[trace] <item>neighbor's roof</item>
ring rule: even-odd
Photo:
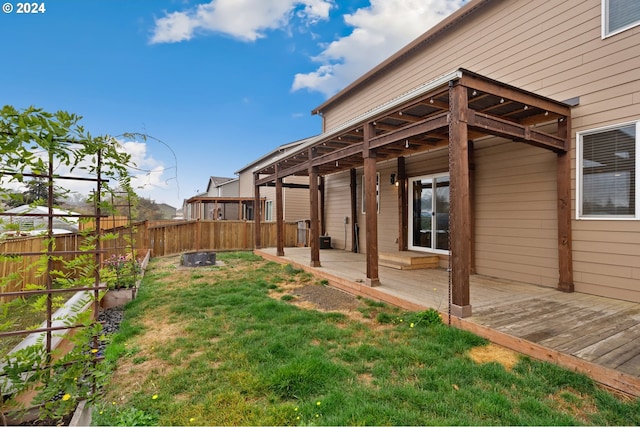
[[[319,106],[312,110],[312,114],[319,114],[333,104],[348,96],[353,91],[365,84],[385,71],[391,66],[396,64],[402,59],[409,56],[417,49],[421,48],[425,44],[441,36],[460,23],[466,18],[487,4],[495,0],[471,0],[466,4],[404,47],[356,80]]]
[[[290,150],[299,146],[316,137],[318,135],[311,137],[284,144],[271,151],[250,163],[246,165],[234,173],[239,174],[248,169],[253,168],[260,163],[268,163],[271,158],[279,154]]]

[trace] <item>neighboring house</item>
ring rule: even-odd
[[[0,232],[8,233],[18,232],[21,234],[40,234],[48,229],[48,208],[45,206],[39,206],[24,205],[7,210],[0,213]],[[53,226],[54,234],[60,234],[77,232],[78,228],[79,214],[71,211],[55,208],[53,210]]]
[[[309,194],[308,177],[290,176],[283,179],[282,203],[283,207],[283,218],[285,222],[292,222],[310,219],[309,206]],[[268,164],[305,144],[310,139],[304,139],[283,145],[248,164],[236,172],[239,182],[240,195],[244,197],[255,197],[254,174],[263,164]],[[275,186],[260,188],[260,197],[265,199],[261,219],[265,221],[275,221],[277,208],[277,204]]]
[[[207,188],[207,196],[212,197],[239,197],[239,182],[238,178],[215,177],[211,176]]]
[[[319,205],[326,218],[326,230],[334,239],[334,246],[356,248],[367,253],[367,284],[377,284],[379,251],[421,251],[438,255],[443,267],[451,266],[453,315],[470,316],[469,274],[474,273],[638,302],[640,298],[640,68],[640,2],[624,0],[552,0],[541,2],[526,0],[473,0],[314,110],[323,119],[323,132],[272,160],[265,159],[255,171],[255,185],[273,184],[279,177],[310,176],[312,206]],[[312,237],[311,265],[321,265],[316,241]],[[315,189],[324,176],[324,204]],[[320,218],[312,214],[312,230],[318,236]],[[342,238],[345,222],[349,223],[346,243]]]

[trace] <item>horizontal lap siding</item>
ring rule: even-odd
[[[528,282],[546,286],[556,286],[558,281],[558,269],[556,192],[556,156],[552,152],[522,144],[494,140],[477,143],[475,153],[475,253],[476,271],[480,274]]]
[[[284,221],[296,221],[310,218],[310,193],[308,189],[297,189],[283,188],[284,210]],[[309,185],[309,181],[308,177],[302,177],[292,176],[286,178],[284,182],[288,183]]]
[[[327,226],[326,232],[331,238],[332,248],[351,250],[351,234],[353,218],[351,218],[350,173],[347,171],[325,177],[325,218]],[[345,227],[344,220],[345,216],[349,218],[346,230],[346,241],[345,238]]]
[[[464,20],[386,69],[359,89],[323,111],[325,127],[331,129],[434,78],[461,67],[559,101],[579,96],[580,104],[572,109],[572,208],[575,216],[576,171],[575,132],[640,119],[640,26],[603,40],[600,36],[601,16],[601,0],[554,0],[543,2],[525,0],[493,1]],[[476,143],[477,151],[475,223],[476,244],[475,249],[476,266],[479,273],[550,286],[557,285],[557,240],[555,156],[542,150],[517,144],[498,145],[485,141]],[[640,301],[640,221],[610,221],[572,220],[575,289],[580,291],[636,301]],[[433,160],[419,156],[407,159],[408,176],[434,172]]]

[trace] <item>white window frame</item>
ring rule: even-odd
[[[365,177],[366,176],[362,175],[361,180],[362,185],[361,186],[362,189],[361,194],[361,213],[366,215],[366,206],[365,183]],[[378,171],[376,174],[376,193],[377,213],[381,212],[380,211],[380,174]]]
[[[265,221],[273,221],[273,200],[267,200],[265,203]]]
[[[576,133],[576,220],[606,220],[611,221],[640,220],[640,120],[638,120],[588,130]],[[631,125],[635,125],[636,135],[635,147],[636,151],[635,168],[635,215],[631,216],[617,216],[613,215],[599,216],[582,215],[582,205],[583,197],[582,192],[583,184],[582,180],[583,174],[582,168],[583,146],[583,136],[607,131]]]
[[[626,26],[612,31],[608,31],[609,25],[608,26],[609,16],[609,4],[611,0],[602,0],[601,5],[601,29],[602,39],[604,39],[620,33],[640,25],[640,17],[632,23]]]

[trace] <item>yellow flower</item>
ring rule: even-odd
[[[297,406],[294,410],[294,411],[298,411],[299,408]]]
[[[101,410],[99,413],[101,415],[102,415],[104,411]]]
[[[411,323],[410,326],[410,328],[413,328],[414,327],[414,323]]]
[[[157,393],[156,395],[155,393],[152,397],[153,400],[156,400],[158,397]]]
[[[297,415],[296,420],[300,420],[300,416],[298,416]]]
[[[98,352],[98,349],[95,349],[95,348],[90,351],[95,354],[96,353]]]
[[[116,402],[114,401],[113,400],[112,405],[116,405]]]
[[[316,405],[319,406],[321,405],[321,402],[319,401],[317,401]]]
[[[195,421],[195,418],[193,417],[189,419],[189,422],[192,423]]]
[[[69,400],[71,397],[71,395],[67,393],[68,394],[64,394],[62,397],[62,400],[65,401]]]

